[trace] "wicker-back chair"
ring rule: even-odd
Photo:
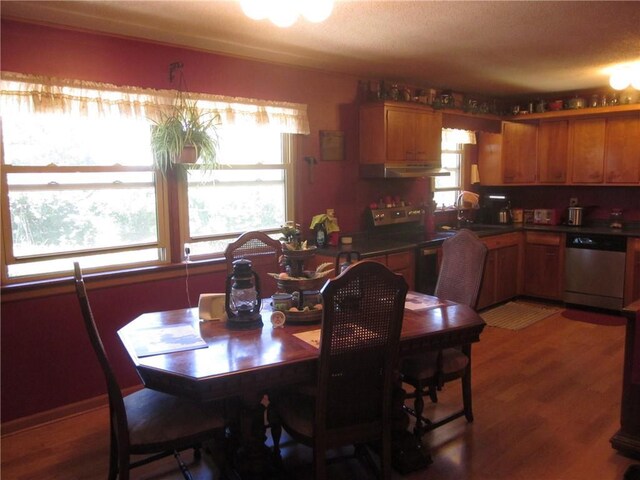
[[[409,411],[416,417],[414,432],[420,438],[424,432],[438,427],[464,415],[468,422],[473,422],[471,391],[471,378],[470,345],[464,345],[457,348],[449,348],[439,351],[425,352],[422,356],[408,358],[402,362],[401,371],[403,381],[413,387],[414,391],[407,396],[414,399],[414,409]],[[487,252],[487,247],[471,230],[464,229],[443,242],[443,257],[435,292],[436,297],[467,305],[475,309],[483,275]],[[423,417],[424,403],[423,396],[429,395],[433,402],[437,402],[437,391],[445,382],[462,379],[463,409],[437,421],[432,421]]]
[[[196,458],[200,457],[199,448],[204,441],[213,439],[215,435],[222,439],[224,435],[225,420],[222,406],[216,403],[204,404],[145,388],[123,397],[122,393],[108,358],[94,320],[80,266],[76,261],[74,267],[75,286],[83,317],[85,327],[106,381],[110,414],[110,457],[108,479],[128,480],[132,469],[170,455],[175,455],[185,478],[192,478],[177,452],[190,448],[195,448]],[[140,456],[135,461],[131,461],[131,455]]]
[[[295,440],[313,447],[315,479],[326,479],[325,450],[347,445],[357,445],[379,440],[381,447],[381,468],[384,478],[391,478],[391,415],[392,387],[397,366],[396,361],[406,295],[408,287],[403,277],[392,272],[385,266],[376,262],[364,261],[352,265],[337,277],[327,282],[322,290],[324,313],[321,335],[317,382],[312,392],[303,386],[299,389],[281,393],[276,409],[283,427]]]
[[[280,242],[259,231],[250,231],[242,234],[233,242],[227,245],[224,253],[227,267],[227,275],[232,272],[234,261],[243,258],[251,260],[254,271],[258,274],[262,296],[266,298],[272,295],[276,290],[276,281],[267,274],[272,273],[277,273],[281,271],[279,263],[282,252],[282,247]]]

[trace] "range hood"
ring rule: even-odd
[[[360,165],[360,176],[364,178],[417,178],[443,176],[448,176],[451,174],[447,171],[442,169],[439,165],[427,164],[391,163],[364,163]]]

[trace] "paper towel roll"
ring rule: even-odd
[[[226,317],[225,306],[225,293],[206,293],[200,295],[198,304],[199,312],[199,318],[203,320],[222,320]]]

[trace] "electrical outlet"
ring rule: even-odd
[[[576,197],[571,197],[569,201],[569,205],[570,207],[574,207],[578,205],[578,198]]]

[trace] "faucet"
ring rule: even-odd
[[[458,229],[473,222],[466,217],[466,211],[463,207],[464,203],[463,201],[461,206],[461,200],[464,196],[466,192],[462,191],[457,197],[454,205],[457,210],[457,227]]]

